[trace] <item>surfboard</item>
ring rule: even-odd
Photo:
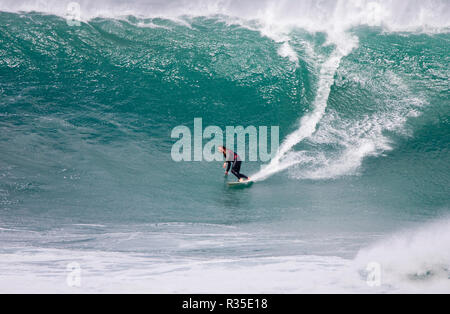
[[[254,182],[250,180],[249,181],[239,182],[227,182],[228,186],[233,187],[248,187],[252,185],[253,185]]]

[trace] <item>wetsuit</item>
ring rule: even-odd
[[[232,166],[231,172],[239,179],[244,179],[248,180],[248,177],[243,174],[240,173],[240,170],[242,162],[239,157],[236,153],[228,149],[227,148],[226,153],[226,155],[224,152],[225,158],[226,156],[227,167],[226,172],[229,172],[232,162],[233,164],[233,168]]]

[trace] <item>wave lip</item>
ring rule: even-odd
[[[361,25],[380,26],[393,31],[425,31],[438,32],[450,28],[450,3],[445,0],[431,0],[427,1],[415,0],[374,0],[370,1],[338,0],[325,0],[321,1],[311,0],[298,1],[294,0],[176,0],[169,1],[153,0],[136,0],[128,2],[113,0],[102,0],[93,2],[89,0],[77,0],[81,8],[81,16],[84,21],[97,17],[117,17],[127,15],[170,18],[184,15],[195,16],[227,15],[248,20],[258,20],[267,25],[284,25],[296,26],[315,31],[329,31],[333,29],[347,29],[351,27]],[[0,5],[0,11],[15,12],[27,12],[34,11],[55,14],[65,17],[68,13],[68,4],[74,1],[46,0],[25,0],[21,1],[9,0],[3,0]]]

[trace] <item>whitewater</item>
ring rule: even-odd
[[[262,293],[450,293],[450,189],[450,144],[449,57],[450,3],[444,0],[368,0],[276,1],[192,0],[76,1],[81,11],[74,25],[68,1],[0,0],[0,242],[0,292],[34,292]],[[258,182],[248,189],[228,189],[220,164],[204,162],[177,163],[170,158],[172,128],[187,124],[202,116],[204,125],[280,126],[281,144],[270,163],[244,162],[242,171]],[[71,285],[68,279],[75,266],[81,270],[81,285]],[[369,281],[373,265],[380,270],[380,283]]]

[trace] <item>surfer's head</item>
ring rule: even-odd
[[[225,146],[219,146],[218,149],[218,151],[224,154],[225,157],[227,149]]]

